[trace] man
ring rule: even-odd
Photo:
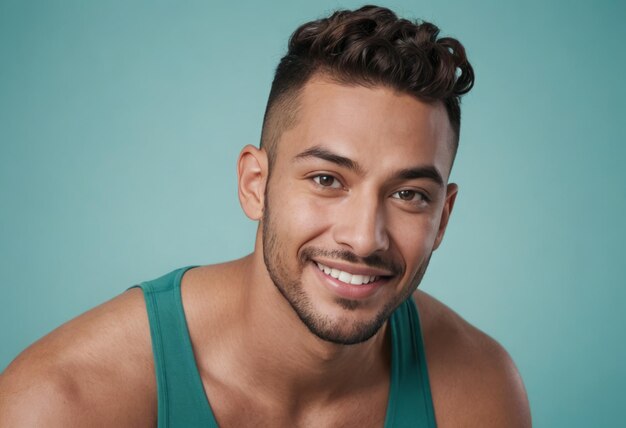
[[[26,350],[10,365],[0,379],[0,427],[139,426],[405,427],[529,427],[531,418],[523,385],[511,358],[496,342],[466,322],[450,309],[417,288],[433,252],[441,243],[459,189],[448,181],[458,142],[460,125],[459,97],[473,85],[473,71],[458,40],[439,37],[436,26],[400,20],[388,9],[369,6],[305,24],[291,36],[288,52],[277,68],[266,111],[260,148],[245,146],[238,160],[239,199],[247,216],[260,222],[253,254],[221,265],[185,268],[141,285],[67,323]]]

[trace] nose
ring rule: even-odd
[[[387,233],[384,210],[383,206],[377,198],[370,198],[353,196],[344,201],[341,212],[336,213],[335,223],[333,236],[336,243],[346,247],[359,257],[365,257],[380,251],[386,251],[389,247],[389,237]]]

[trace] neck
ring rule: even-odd
[[[298,398],[304,402],[331,400],[357,389],[366,390],[385,383],[389,376],[390,356],[390,342],[387,323],[370,339],[362,343],[353,345],[341,345],[322,340],[309,331],[270,279],[261,257],[254,254],[241,260],[242,292],[238,293],[239,305],[236,330],[238,336],[231,340],[227,360],[238,373],[238,378],[250,383],[251,390],[260,391],[279,400]]]

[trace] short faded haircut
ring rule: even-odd
[[[353,11],[340,9],[329,17],[302,24],[290,37],[287,54],[280,60],[275,73],[264,115],[261,144],[268,154],[270,169],[274,162],[276,145],[283,132],[296,125],[299,102],[299,96],[306,83],[315,75],[321,75],[339,84],[363,86],[367,87],[384,86],[413,96],[422,101],[430,103],[441,101],[446,109],[454,135],[453,154],[457,151],[460,132],[460,97],[471,90],[474,83],[474,72],[466,56],[464,47],[458,40],[448,37],[438,38],[439,28],[430,22],[399,19],[390,9],[369,5]]]

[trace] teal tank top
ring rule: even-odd
[[[219,428],[212,411],[199,374],[193,352],[181,298],[180,285],[183,274],[193,266],[176,270],[157,279],[140,284],[146,303],[150,327],[158,393],[158,428],[195,428]],[[436,425],[418,313],[412,298],[404,302],[390,317],[392,348],[391,379],[384,428],[430,428]]]

